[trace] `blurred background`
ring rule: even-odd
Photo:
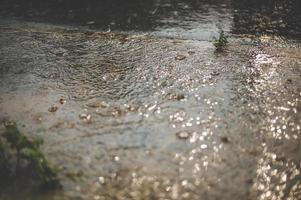
[[[155,32],[160,35],[175,37],[183,37],[191,39],[208,39],[208,37],[215,35],[218,29],[223,29],[229,32],[243,34],[274,34],[297,38],[300,38],[301,32],[301,0],[47,0],[43,1],[39,0],[0,0],[0,13],[2,17],[16,17],[28,20],[65,24],[84,25],[93,28],[116,31],[148,31]]]

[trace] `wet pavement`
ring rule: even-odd
[[[167,37],[203,40],[209,40],[212,36],[216,36],[220,29],[238,34],[251,34],[260,35],[264,33],[273,34],[277,34],[288,37],[301,38],[301,4],[299,0],[286,0],[288,1],[274,0],[265,1],[259,0],[152,0],[147,0],[143,1],[139,0],[84,0],[50,0],[41,2],[38,0],[0,0],[0,16],[5,17],[14,17],[21,19],[44,22],[49,22],[57,24],[78,25],[96,29],[116,31],[146,32]]]
[[[43,151],[49,160],[60,168],[59,176],[64,190],[48,194],[2,194],[1,199],[64,199],[138,199],[175,199],[206,200],[223,199],[296,200],[301,199],[301,147],[300,143],[301,109],[300,103],[301,97],[301,50],[298,38],[298,25],[292,30],[295,39],[284,37],[277,24],[271,28],[276,35],[255,34],[231,34],[237,31],[228,10],[234,6],[227,1],[220,6],[208,4],[209,16],[197,10],[203,21],[196,20],[185,27],[192,31],[187,33],[180,25],[161,26],[151,30],[133,29],[127,32],[124,28],[114,32],[105,32],[78,25],[53,25],[26,21],[10,17],[0,21],[0,118],[2,122],[10,120],[15,121],[23,132],[29,137],[40,137],[44,139]],[[220,28],[226,29],[230,43],[223,52],[216,53],[211,40]],[[167,25],[178,19],[160,17]],[[188,15],[179,15],[190,21]],[[288,20],[286,24],[293,24],[294,20]]]

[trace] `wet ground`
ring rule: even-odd
[[[0,0],[0,16],[5,17],[15,17],[22,19],[59,24],[78,25],[96,29],[116,31],[141,32],[156,33],[156,35],[189,39],[208,40],[213,36],[216,36],[219,29],[238,34],[250,34],[261,35],[266,33],[271,34],[276,34],[288,37],[301,38],[301,4],[299,0],[270,0],[266,1],[258,0],[154,0],[147,0],[143,1],[139,0],[76,0],[50,0],[42,2],[38,0]]]
[[[147,31],[137,26],[129,31],[119,26],[120,31],[113,32],[97,30],[97,18],[93,19],[96,27],[87,27],[80,24],[70,26],[30,22],[10,16],[0,21],[0,118],[2,122],[10,120],[15,121],[23,132],[29,137],[40,137],[44,139],[43,151],[51,162],[60,167],[59,175],[64,189],[48,194],[2,194],[1,199],[65,199],[176,199],[205,200],[224,199],[301,200],[301,129],[301,81],[301,51],[299,37],[299,25],[290,31],[294,34],[285,35],[277,25],[270,27],[274,35],[267,35],[254,27],[254,32],[247,35],[242,31],[246,26],[235,26],[234,15],[226,9],[236,10],[228,1],[224,4],[204,4],[208,12],[194,11],[203,21],[193,20],[183,13],[184,18],[170,17],[159,18],[165,25],[148,26]],[[226,30],[230,43],[223,52],[216,53],[211,41],[221,27]],[[191,22],[183,28],[173,21],[186,22]],[[287,20],[285,24],[294,24],[294,20]]]

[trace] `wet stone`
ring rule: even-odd
[[[179,94],[175,96],[176,101],[177,100],[181,100],[185,98],[186,97],[182,94]]]
[[[217,76],[221,74],[220,73],[216,71],[213,72],[209,75],[213,76]]]
[[[225,143],[229,143],[230,141],[228,137],[224,136],[221,137],[221,142]]]
[[[95,102],[90,102],[86,104],[88,107],[95,108],[105,108],[109,106],[108,104],[102,101],[93,101]]]
[[[123,44],[127,42],[128,42],[128,40],[127,36],[121,36],[121,38],[119,40],[121,44]]]
[[[91,116],[92,115],[88,114],[82,113],[84,114],[80,114],[79,117],[81,119],[85,121],[90,121],[91,120]]]
[[[65,104],[66,102],[66,101],[63,97],[59,99],[59,103],[61,104]]]
[[[185,99],[185,95],[183,94],[170,94],[169,99],[171,99],[172,101],[172,99],[180,101],[181,100]]]
[[[58,107],[56,106],[52,106],[47,110],[50,112],[56,112],[58,109]]]
[[[291,84],[293,82],[292,79],[288,79],[287,78],[286,83]]]
[[[177,133],[176,134],[179,140],[180,139],[188,139],[190,137],[190,133],[186,131],[182,131]]]
[[[175,58],[175,60],[180,61],[186,59],[186,56],[181,54],[178,54]]]
[[[125,112],[127,111],[118,107],[114,107],[111,112],[111,115],[115,117],[118,117],[126,115],[127,112]]]

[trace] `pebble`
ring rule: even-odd
[[[190,137],[190,133],[185,131],[180,132],[176,133],[176,134],[179,139],[188,139]]]
[[[56,106],[52,106],[47,110],[50,112],[56,112],[58,109],[58,107]]]
[[[59,103],[61,104],[65,104],[66,102],[66,101],[63,97],[59,99]]]
[[[186,56],[184,55],[178,54],[175,58],[175,60],[179,61],[182,60],[186,59]]]
[[[92,120],[91,119],[91,115],[87,114],[83,114],[85,113],[79,115],[80,119],[88,121]]]
[[[222,142],[225,143],[229,143],[230,142],[228,137],[224,136],[222,136],[221,139]]]
[[[102,107],[100,108],[105,108],[109,106],[108,104],[102,101],[94,101],[96,102],[91,102],[87,103],[88,108],[89,107],[96,108]]]
[[[211,73],[211,76],[216,76],[220,75],[220,73],[215,71]]]

